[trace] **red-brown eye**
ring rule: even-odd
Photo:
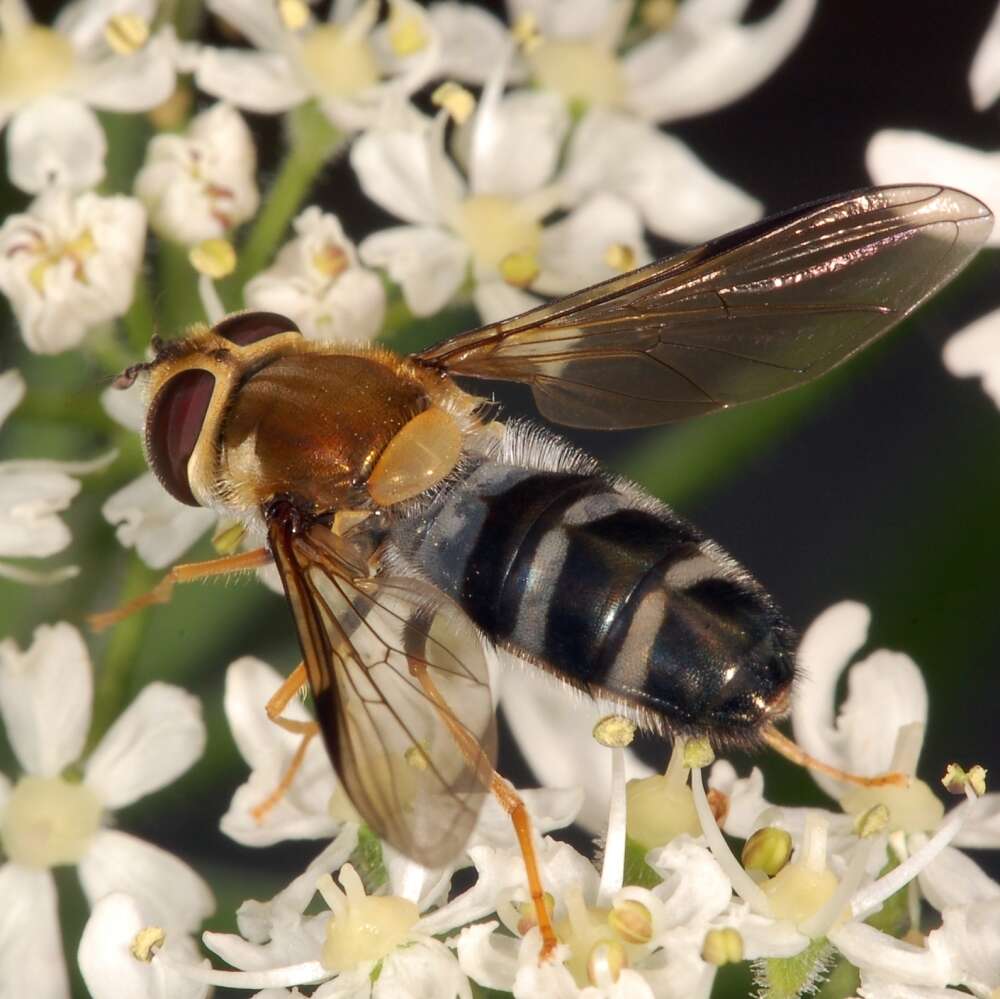
[[[188,505],[199,506],[190,486],[187,465],[197,443],[212,396],[215,380],[212,374],[204,370],[192,368],[172,377],[160,390],[150,408],[146,423],[146,443],[150,465],[165,489],[175,498]]]
[[[279,314],[267,312],[250,312],[231,316],[217,324],[214,328],[215,333],[237,346],[248,346],[254,344],[275,334],[300,331],[296,324],[286,317]]]

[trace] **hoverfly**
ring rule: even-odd
[[[484,787],[497,793],[515,821],[546,950],[556,942],[544,907],[523,805],[492,769],[497,742],[483,646],[491,644],[598,698],[616,702],[663,735],[696,734],[722,744],[781,743],[773,724],[786,713],[795,672],[793,633],[761,585],[716,544],[637,487],[612,476],[549,432],[525,422],[500,423],[492,406],[455,384],[454,376],[511,380],[529,384],[543,417],[573,427],[609,429],[641,427],[694,416],[779,393],[820,376],[886,332],[963,268],[991,230],[991,212],[969,195],[933,185],[869,189],[797,209],[498,323],[473,330],[403,359],[382,348],[305,341],[291,321],[275,314],[241,313],[157,347],[155,359],[126,371],[120,381],[147,379],[146,455],[161,483],[176,499],[235,516],[267,540],[262,549],[196,566],[177,566],[156,591],[98,620],[104,626],[144,604],[167,598],[173,582],[275,562],[292,610],[319,725],[334,767],[358,812],[389,844],[430,867],[458,855],[472,829]]]

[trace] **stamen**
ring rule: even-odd
[[[528,10],[519,16],[511,28],[511,34],[513,39],[526,53],[535,50],[541,43],[542,37],[538,27],[537,16]]]
[[[149,25],[141,16],[135,13],[128,12],[115,15],[109,18],[105,25],[104,32],[105,41],[114,52],[120,55],[130,55],[140,50],[148,41],[150,34]]]
[[[171,957],[168,952],[162,951],[155,956],[154,962],[160,964],[188,980],[204,984],[234,989],[261,990],[276,988],[289,988],[301,985],[317,984],[330,978],[330,973],[318,960],[259,971],[225,971],[201,965],[188,964]]]
[[[212,280],[208,275],[202,274],[198,280],[198,288],[203,310],[209,324],[213,326],[225,319],[226,310]]]
[[[206,275],[217,280],[225,277],[232,273],[236,265],[236,253],[231,243],[224,239],[218,238],[205,240],[190,249],[188,255],[189,262],[199,274]]]
[[[714,857],[730,880],[734,890],[750,907],[756,913],[762,915],[770,915],[770,906],[767,898],[758,885],[753,881],[734,856],[714,819],[706,796],[702,779],[701,768],[693,768],[691,772],[691,788],[695,807],[703,834]]]
[[[145,963],[150,962],[157,952],[163,945],[166,939],[165,931],[161,927],[150,926],[141,930],[137,933],[129,947],[129,951],[136,959]]]
[[[390,45],[394,53],[399,56],[404,57],[415,54],[427,47],[428,39],[423,23],[417,16],[406,13],[398,3],[391,1],[388,32]]]
[[[431,100],[434,105],[445,110],[457,124],[464,124],[472,115],[476,106],[475,98],[470,91],[454,81],[446,81],[434,90],[431,96]]]
[[[598,907],[609,905],[613,895],[620,890],[623,884],[626,835],[626,809],[625,760],[624,749],[619,746],[611,749],[612,763],[611,786],[609,812],[600,882],[596,903]]]
[[[834,893],[814,915],[800,923],[799,930],[813,939],[824,938],[840,918],[852,897],[859,887],[864,878],[871,855],[878,842],[875,838],[862,839],[851,856],[848,868]]]
[[[278,0],[277,6],[280,19],[285,28],[293,32],[299,31],[309,23],[310,14],[308,5],[302,0]]]
[[[624,243],[613,243],[605,250],[604,259],[605,263],[613,269],[624,272],[634,269],[636,262],[636,254],[634,248]]]
[[[740,963],[743,959],[744,950],[742,937],[736,929],[730,927],[709,930],[705,937],[702,950],[702,959],[719,967],[731,963]]]

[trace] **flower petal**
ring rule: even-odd
[[[116,892],[102,898],[96,903],[84,929],[77,954],[80,970],[92,999],[119,999],[125,995],[130,999],[203,999],[208,993],[208,986],[183,977],[161,962],[146,962],[137,960],[131,948],[138,934],[151,924],[135,899],[124,893]],[[197,965],[197,950],[190,938],[170,933],[158,953],[181,959],[188,964]]]
[[[182,688],[154,681],[144,688],[106,733],[87,761],[84,772],[85,782],[109,809],[121,808],[172,782],[192,765],[204,751],[206,736],[200,701]]]
[[[930,904],[940,911],[950,908],[965,906],[978,901],[1000,898],[1000,886],[970,858],[954,847],[947,847],[918,874],[920,888]]]
[[[0,462],[0,554],[15,557],[46,557],[63,550],[71,541],[70,528],[56,515],[67,508],[80,489],[80,482],[56,468],[56,462]]]
[[[871,177],[879,184],[906,183],[913,180],[914,164],[918,164],[921,176],[933,176],[936,182],[967,191],[984,201],[995,213],[1000,212],[1000,152],[988,153],[917,131],[886,129],[876,133],[869,142],[866,152],[866,164]],[[1000,246],[1000,233],[995,228],[986,241],[986,246]]]
[[[977,110],[984,111],[1000,96],[1000,6],[998,6],[978,46],[970,68],[969,81],[974,106]]]
[[[925,724],[927,719],[927,691],[921,672],[914,662],[905,654],[879,649],[850,669],[848,676],[848,695],[838,715],[837,728],[843,740],[843,752],[848,769],[855,773],[870,775],[885,772],[891,768],[898,734],[902,727],[914,722]]]
[[[569,124],[569,117],[562,99],[554,93],[543,91],[521,91],[502,98],[499,89],[495,94],[488,89],[483,95],[475,114],[455,138],[461,147],[466,147],[468,177],[472,193],[517,197],[533,194],[553,177]]]
[[[10,414],[20,403],[23,399],[26,391],[26,384],[23,377],[17,369],[12,368],[0,373],[0,427],[4,423]]]
[[[764,778],[759,768],[754,767],[747,778],[739,778],[733,766],[727,760],[720,760],[713,765],[709,779],[709,787],[725,794],[728,800],[727,812],[722,827],[727,834],[745,839],[758,828],[758,819],[772,805],[763,795]]]
[[[55,776],[78,759],[83,749],[90,721],[93,692],[93,675],[89,654],[79,632],[69,624],[61,622],[54,625],[43,625],[35,630],[31,646],[22,653],[11,639],[0,642],[0,705],[7,737],[21,765],[29,774],[45,777]]]
[[[540,272],[533,284],[534,288],[547,295],[567,294],[580,288],[619,275],[621,270],[609,264],[609,252],[617,247],[626,248],[634,257],[636,267],[650,261],[650,254],[643,236],[642,221],[636,208],[626,200],[611,194],[595,194],[587,199],[564,218],[544,229],[539,254]]]
[[[505,56],[510,42],[510,35],[502,21],[486,10],[453,2],[439,2],[431,5],[429,11],[432,26],[441,41],[436,75],[478,84],[484,84],[493,69]]]
[[[380,973],[372,989],[372,999],[393,999],[404,996],[418,999],[472,999],[467,978],[463,973],[454,954],[440,941],[430,939],[414,941],[407,946],[394,949],[383,961]]]
[[[360,136],[352,147],[350,155],[351,164],[367,197],[393,215],[411,223],[433,225],[442,221],[442,205],[456,203],[464,194],[464,185],[451,161],[429,148],[433,140],[429,126],[419,128],[393,129],[375,129]]]
[[[215,902],[210,888],[192,868],[175,856],[147,842],[117,830],[103,829],[95,835],[89,851],[79,863],[78,870],[83,889],[91,905],[112,892],[121,891],[131,895],[148,915],[152,924],[180,932],[194,932],[215,909]]]
[[[515,938],[493,932],[500,926],[495,920],[463,927],[457,941],[457,955],[462,970],[479,985],[485,988],[506,992],[510,990],[517,973],[519,941]]]
[[[943,351],[943,358],[946,368],[956,376],[977,376],[982,379],[983,388],[1000,409],[1000,310],[994,310],[966,326],[947,341]]]
[[[978,799],[973,808],[972,814],[954,840],[956,846],[967,848],[980,848],[995,849],[1000,848],[1000,793],[989,793]]]
[[[78,73],[72,93],[96,107],[116,112],[135,112],[149,110],[166,101],[174,91],[176,76],[174,65],[174,53],[177,43],[172,29],[163,29],[155,34],[140,50],[128,55],[111,55],[87,66]]]
[[[140,433],[144,428],[146,406],[143,397],[142,388],[138,381],[126,389],[121,389],[110,387],[104,390],[100,397],[102,406],[110,417],[127,429]]]
[[[401,286],[406,303],[414,314],[420,316],[431,315],[448,303],[463,281],[467,269],[468,251],[462,242],[444,231],[429,227],[405,226],[380,231],[366,238],[359,247],[360,257],[369,266],[385,268],[392,279]]]
[[[147,472],[110,496],[102,507],[102,514],[108,522],[116,525],[116,537],[124,547],[134,547],[144,562],[155,569],[171,565],[215,523],[217,518],[214,512],[205,508],[188,506],[171,497],[162,487],[151,472]]]
[[[199,88],[214,96],[228,101],[235,106],[260,113],[276,113],[286,111],[308,100],[309,94],[297,77],[287,57],[280,53],[226,50],[206,46],[198,54],[195,70],[195,82]]]
[[[63,97],[50,96],[36,100],[12,118],[7,135],[9,178],[20,189],[36,195],[47,187],[65,187],[80,191],[95,186],[103,179],[106,144],[104,133],[93,111],[79,101]]]
[[[834,928],[829,934],[829,938],[849,961],[864,972],[870,971],[904,984],[942,987],[948,983],[948,972],[947,961],[923,947],[917,947],[894,938],[862,923],[852,922]]]
[[[927,945],[930,951],[942,957],[946,956],[952,967],[951,983],[967,985],[976,995],[991,995],[1000,985],[1000,896],[986,901],[963,902],[961,906],[943,912],[943,926],[929,934]]]
[[[7,863],[0,870],[0,896],[4,901],[0,911],[0,982],[5,996],[38,999],[66,999],[70,994],[68,977],[63,953],[55,882],[50,871],[30,869]]]
[[[791,719],[795,739],[805,751],[829,764],[847,766],[843,740],[834,727],[835,695],[838,680],[851,658],[866,643],[871,614],[865,606],[856,602],[844,601],[830,607],[816,618],[803,635],[797,657],[803,676],[794,690]],[[813,773],[813,777],[828,794],[836,798],[842,791],[841,785],[829,778]]]
[[[670,29],[656,34],[630,51],[623,61],[624,74],[629,84],[626,107],[636,115],[661,123],[713,111],[736,101],[757,87],[774,72],[800,40],[812,16],[816,0],[784,0],[769,16],[749,25],[720,21],[708,24],[703,11],[687,10],[687,4],[681,5],[677,21]]]
[[[659,235],[681,243],[697,243],[758,219],[763,212],[760,203],[710,170],[681,141],[627,115],[598,109],[587,114],[577,127],[569,144],[566,169],[560,179],[577,202],[594,191],[609,191],[633,202],[642,214],[646,226]]]

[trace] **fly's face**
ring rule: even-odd
[[[152,363],[137,367],[149,370],[145,445],[148,462],[167,492],[185,504],[212,507],[245,520],[255,520],[276,497],[291,497],[307,515],[320,517],[346,510],[367,510],[399,503],[427,489],[451,471],[462,453],[462,428],[472,418],[468,398],[439,376],[411,372],[403,360],[378,350],[308,343],[290,320],[272,313],[242,313],[161,349]]]
[[[140,365],[121,376],[126,384],[142,370],[148,371],[144,448],[150,467],[170,496],[190,506],[217,506],[220,494],[219,452],[225,416],[238,398],[242,387],[253,375],[277,359],[294,352],[302,342],[302,335],[291,321],[275,314],[255,313],[232,316],[212,329],[198,330],[184,340],[158,345],[157,355],[149,365]]]

